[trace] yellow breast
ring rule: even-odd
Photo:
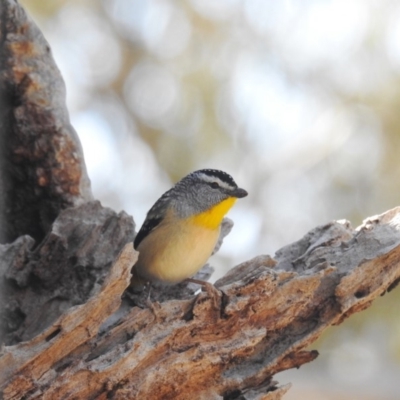
[[[210,229],[217,229],[220,225],[223,219],[226,214],[235,203],[237,198],[233,197],[229,197],[229,198],[216,205],[210,209],[206,211],[196,215],[190,218],[193,223],[204,227]]]
[[[211,254],[219,237],[220,225],[224,216],[235,203],[236,198],[228,198],[209,210],[186,219],[178,219],[170,212],[156,229],[143,239],[138,247],[139,257],[135,267],[137,275],[145,280],[167,283],[176,283],[194,275],[207,261]]]
[[[157,230],[144,239],[138,247],[139,253],[139,257],[135,267],[137,274],[145,280],[156,281],[163,283],[176,283],[194,275],[207,261],[211,254],[215,246],[219,236],[219,228],[215,229],[209,229],[199,225],[194,224],[188,221],[180,220],[172,222],[166,222],[160,226]]]

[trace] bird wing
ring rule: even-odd
[[[158,226],[164,218],[166,214],[167,208],[168,203],[171,190],[169,190],[161,196],[159,200],[152,207],[147,214],[146,218],[141,228],[136,236],[134,242],[134,246],[136,250],[139,245],[148,234]]]

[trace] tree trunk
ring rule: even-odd
[[[194,286],[177,285],[167,291],[156,289],[152,296],[159,301],[142,308],[146,294],[137,295],[126,292],[130,279],[130,270],[138,254],[133,250],[134,226],[132,218],[123,212],[118,214],[93,200],[79,141],[69,122],[65,104],[64,84],[52,58],[48,45],[37,28],[15,0],[0,0],[1,62],[0,88],[1,92],[0,172],[1,202],[0,288],[1,305],[0,397],[4,399],[226,399],[280,399],[291,385],[278,386],[272,379],[275,373],[315,360],[318,353],[303,350],[317,339],[325,329],[368,307],[374,299],[395,287],[400,278],[400,208],[394,209],[368,220],[355,230],[346,222],[334,222],[315,228],[300,240],[279,250],[273,259],[268,256],[259,256],[236,267],[216,283],[217,291],[208,288],[196,296]],[[224,235],[232,225],[226,220]]]

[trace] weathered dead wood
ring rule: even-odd
[[[68,113],[65,106],[65,85],[55,64],[48,44],[37,27],[26,15],[16,0],[0,0],[0,189],[1,193],[0,208],[0,243],[9,242],[22,235],[28,234],[38,241],[42,239],[61,210],[92,199],[89,179],[87,175],[80,143],[74,130],[69,121]]]
[[[131,267],[137,258],[131,243],[126,245],[109,272],[100,290],[84,304],[71,308],[60,317],[55,324],[29,342],[22,343],[16,347],[11,346],[3,349],[2,356],[0,360],[1,382],[11,379],[14,384],[8,385],[2,394],[6,398],[21,398],[28,392],[36,388],[36,381],[42,380],[45,375],[50,381],[56,372],[53,368],[62,359],[81,344],[86,342],[96,335],[101,324],[106,318],[119,308],[121,300],[121,294],[129,284]]]
[[[53,323],[61,314],[72,306],[84,303],[98,288],[108,274],[111,265],[121,248],[134,237],[134,224],[132,218],[123,212],[117,214],[110,209],[102,207],[99,202],[95,201],[62,211],[52,226],[51,230],[42,242],[34,249],[34,240],[28,236],[19,237],[14,243],[0,246],[0,315],[1,319],[0,330],[0,343],[11,344],[30,339]]]
[[[124,213],[117,214],[90,200],[91,196],[78,140],[68,121],[58,72],[40,33],[14,0],[0,0],[1,44],[1,62],[2,118],[1,177],[0,183],[7,194],[3,207],[4,237],[9,244],[0,245],[0,314],[4,346],[0,352],[0,399],[128,399],[251,399],[276,400],[281,398],[291,385],[279,387],[272,379],[277,372],[299,366],[316,358],[317,352],[304,350],[328,327],[369,306],[376,297],[395,287],[400,278],[400,207],[368,220],[354,231],[348,222],[333,222],[316,228],[299,241],[278,251],[273,259],[268,256],[259,256],[236,267],[216,283],[220,294],[202,292],[197,296],[191,295],[192,291],[178,286],[167,292],[153,292],[153,298],[171,300],[153,304],[152,310],[131,306],[137,299],[129,293],[121,300],[130,278],[130,270],[136,256],[130,243],[134,236],[133,220]],[[50,201],[50,218],[46,217]]]
[[[347,222],[335,222],[316,228],[299,241],[279,251],[274,260],[267,256],[260,256],[238,266],[217,283],[222,296],[215,298],[204,292],[194,298],[154,304],[155,310],[134,308],[123,311],[95,335],[101,323],[115,309],[94,297],[77,310],[90,309],[91,318],[81,318],[78,325],[72,316],[76,309],[70,310],[44,332],[29,342],[3,348],[0,366],[12,365],[12,369],[0,381],[4,399],[69,398],[81,399],[94,398],[116,398],[187,399],[189,393],[192,398],[217,399],[256,398],[279,399],[288,387],[277,389],[271,381],[273,375],[280,371],[299,366],[314,359],[318,353],[304,350],[328,327],[341,322],[352,314],[369,306],[373,299],[389,290],[400,279],[400,207],[379,216],[371,218],[354,231]],[[113,282],[116,298],[122,295],[127,283],[125,264],[117,261],[110,273],[124,275],[124,281],[119,285],[107,277],[101,293],[107,290],[107,282]],[[66,348],[64,334],[80,328],[81,338]],[[101,318],[94,317],[99,314],[96,304],[102,310]],[[40,360],[50,360],[44,367]]]

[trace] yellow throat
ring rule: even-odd
[[[228,199],[224,200],[206,211],[191,217],[192,222],[196,224],[204,227],[210,229],[217,229],[221,223],[223,218],[235,203],[237,199],[236,197],[229,197]]]

